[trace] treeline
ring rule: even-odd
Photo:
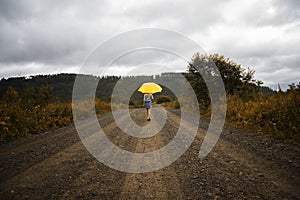
[[[49,100],[51,101],[55,100],[59,100],[63,102],[72,100],[73,85],[77,75],[75,74],[56,74],[52,75],[41,75],[26,77],[15,77],[6,79],[4,78],[0,80],[0,100],[3,99],[3,96],[9,87],[13,88],[17,91],[20,98],[27,98],[26,96],[28,91],[27,88],[31,88],[31,90],[37,91],[42,87],[51,86],[52,88],[51,96]],[[95,80],[99,83],[96,90],[95,97],[103,101],[110,101],[113,90],[116,84],[121,78],[120,76],[103,76],[101,77],[89,75],[83,75],[85,82],[84,84],[88,86],[94,84]],[[123,77],[123,79],[130,80],[130,83],[133,83],[141,79],[146,80],[153,81],[153,76],[132,76],[128,77]],[[141,98],[141,94],[136,91],[132,96],[131,101],[137,103]],[[174,94],[167,88],[163,86],[163,91],[160,95],[172,96],[174,99]],[[84,100],[89,97],[83,97]]]
[[[37,90],[41,87],[49,85],[53,88],[52,93],[51,100],[56,99],[63,101],[71,101],[72,97],[73,87],[77,74],[56,74],[52,75],[41,75],[26,77],[19,77],[4,79],[4,78],[0,80],[0,99],[2,99],[3,95],[9,87],[13,87],[19,93],[20,99],[27,95],[26,92],[27,92],[26,88],[32,88],[33,90]],[[102,100],[109,100],[112,90],[117,82],[120,78],[119,76],[106,76],[100,77],[89,75],[84,75],[87,82],[93,82],[96,78],[99,83],[98,85],[101,86],[101,90],[97,89],[96,93],[96,97]]]

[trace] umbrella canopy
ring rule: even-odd
[[[140,92],[145,93],[149,93],[153,94],[154,93],[161,92],[162,90],[162,88],[157,84],[152,82],[148,82],[143,84],[142,85],[138,90]]]

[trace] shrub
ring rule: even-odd
[[[170,97],[166,96],[159,96],[156,101],[157,104],[165,103],[168,102],[172,102],[172,99]]]
[[[295,88],[292,88],[286,92],[280,92],[275,95],[265,95],[261,94],[257,96],[256,100],[245,101],[241,100],[238,96],[232,95],[228,95],[227,100],[227,121],[238,126],[246,127],[264,134],[272,135],[276,137],[281,138],[293,142],[300,143],[300,130],[299,126],[300,122],[300,91]]]
[[[70,124],[73,118],[72,111],[72,106],[71,102],[49,101],[51,95],[45,95],[43,94],[48,94],[44,90],[40,90],[37,94],[27,95],[29,97],[19,98],[17,91],[10,87],[5,94],[5,98],[0,102],[0,143],[11,141],[20,138],[29,136],[35,134],[37,134]],[[97,114],[101,114],[107,112],[111,110],[110,103],[102,101],[96,98],[95,103],[95,109]],[[83,110],[87,108],[91,108],[91,106],[86,106],[91,102],[83,100],[77,104],[82,109],[81,114],[89,114],[88,110]],[[45,96],[43,101],[39,98],[33,98],[41,93]]]

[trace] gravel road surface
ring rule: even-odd
[[[249,132],[229,126],[225,126],[218,142],[208,156],[202,159],[198,158],[198,154],[209,123],[208,119],[201,119],[197,135],[190,147],[180,158],[170,165],[157,171],[146,173],[131,173],[121,172],[110,168],[100,162],[91,155],[83,145],[73,124],[72,125],[0,146],[0,199],[6,200],[13,199],[159,199],[300,199],[300,150],[299,145],[287,144],[279,140],[268,138]],[[116,124],[111,113],[99,116],[99,123],[107,136],[113,143],[123,149],[133,152],[149,152],[157,150],[169,143],[177,133],[180,121],[180,110],[167,110],[167,118],[166,123],[162,130],[154,136],[149,138],[138,138],[125,134]],[[140,126],[144,126],[148,123],[145,119],[145,109],[130,110],[132,119]],[[89,129],[89,123],[82,125]],[[152,123],[156,123],[154,118]]]

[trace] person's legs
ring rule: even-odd
[[[145,109],[147,110],[147,120],[151,119],[150,118],[150,114],[151,114],[150,108]]]
[[[151,115],[151,108],[149,108],[148,111],[148,119],[150,119]]]

